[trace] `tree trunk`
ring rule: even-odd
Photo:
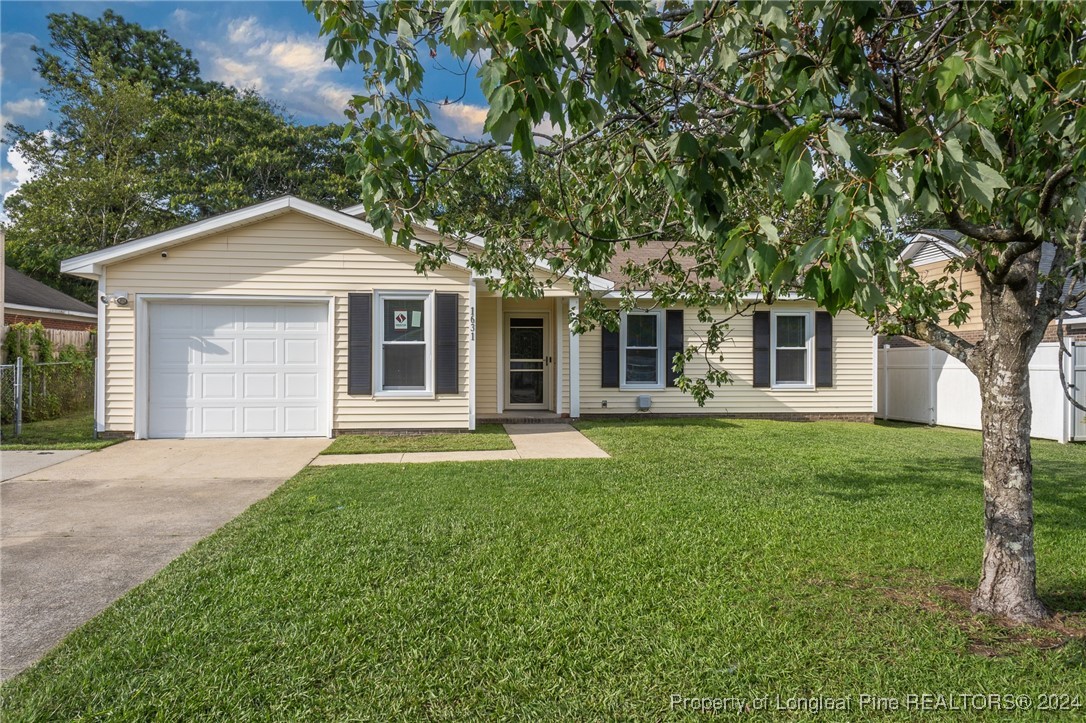
[[[985,506],[985,543],[980,582],[972,598],[972,611],[1000,616],[1019,623],[1033,623],[1048,617],[1048,611],[1037,595],[1034,540],[1031,446],[1030,438],[1032,409],[1029,384],[1029,362],[1043,333],[1037,333],[1034,317],[1036,278],[1035,253],[1019,259],[1003,284],[982,287],[981,297],[986,334],[975,350],[980,355],[975,369],[980,385],[982,405],[983,467]]]

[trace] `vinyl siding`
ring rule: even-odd
[[[478,417],[497,413],[499,374],[503,373],[504,362],[499,363],[498,333],[499,325],[505,323],[505,315],[511,312],[526,313],[537,311],[549,312],[552,325],[550,343],[547,354],[556,357],[557,335],[563,333],[563,413],[569,413],[569,388],[568,323],[564,312],[568,304],[566,297],[546,297],[542,299],[502,299],[500,319],[498,314],[499,300],[497,296],[480,294],[477,300],[476,404]],[[555,394],[557,390],[557,364],[552,364],[550,368],[550,408],[554,409]],[[506,352],[502,348],[503,359]]]
[[[498,297],[479,295],[477,299],[477,320],[476,365],[476,409],[477,416],[497,413],[497,404],[498,363],[497,356],[497,319]]]
[[[135,294],[210,294],[219,295],[334,296],[333,428],[338,430],[369,429],[466,428],[468,423],[468,272],[449,265],[424,277],[415,273],[416,254],[297,213],[288,214],[171,248],[166,259],[156,252],[108,266],[106,292],[127,291],[134,299],[128,307],[108,306],[106,315],[105,344],[106,399],[105,424],[109,432],[134,432],[136,320]],[[381,398],[347,395],[347,293],[376,291],[452,291],[460,294],[460,393],[429,398]]]
[[[714,389],[715,397],[700,408],[692,397],[675,388],[627,390],[601,387],[601,334],[598,328],[585,334],[580,340],[581,392],[581,415],[636,414],[636,396],[646,393],[652,397],[652,414],[759,414],[766,413],[835,414],[866,414],[872,411],[873,387],[872,335],[865,321],[847,311],[834,318],[833,341],[833,387],[797,390],[780,390],[753,387],[753,323],[750,314],[733,319],[730,338],[719,351],[724,360],[716,364],[732,375],[734,383]],[[698,321],[694,310],[687,310],[684,316],[684,339],[687,346],[706,336],[708,325]],[[778,311],[815,309],[815,304],[804,302],[779,302],[771,308]],[[687,368],[688,376],[704,374],[708,367],[703,358],[695,358]],[[717,316],[725,315],[724,309]]]
[[[982,311],[980,303],[981,285],[979,275],[973,270],[959,270],[954,274],[962,289],[973,293],[967,300],[972,307],[965,323],[960,326],[956,327],[949,324],[949,317],[953,310],[949,310],[942,313],[939,318],[939,323],[955,331],[979,331],[983,329]],[[948,261],[944,255],[943,260],[925,264],[918,264],[914,267],[923,280],[937,278],[943,274]],[[929,244],[927,248],[934,248],[934,244]]]

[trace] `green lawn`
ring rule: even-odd
[[[447,433],[400,435],[357,434],[338,437],[322,454],[356,454],[495,450],[505,450],[515,448],[501,424],[484,424],[478,426],[476,431],[468,433]]]
[[[4,425],[0,433],[3,441],[0,445],[0,451],[40,450],[45,449],[63,450],[70,449],[99,449],[118,443],[121,439],[95,439],[93,412],[86,411],[52,420],[22,424],[22,434],[15,438],[13,425]]]
[[[950,600],[975,583],[983,536],[978,434],[917,426],[700,420],[581,424],[586,434],[612,454],[612,459],[309,468],[68,638],[41,663],[2,688],[4,719],[434,720],[497,719],[555,720],[656,719],[703,715],[670,710],[671,697],[906,695],[911,693],[1086,694],[1086,641],[1046,630],[1011,631],[965,614]],[[1063,624],[1082,631],[1086,601],[1086,448],[1035,441],[1039,586],[1050,605],[1072,613]],[[861,718],[854,699],[852,712],[822,714],[822,721]],[[881,718],[913,721],[917,711],[897,711]]]

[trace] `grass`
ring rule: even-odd
[[[498,450],[514,449],[514,446],[501,424],[482,424],[472,433],[445,433],[406,435],[388,435],[366,434],[347,435],[338,437],[322,454],[364,454],[387,453]]]
[[[1048,630],[1015,631],[963,613],[950,593],[975,585],[981,548],[982,487],[977,433],[915,426],[700,420],[581,424],[585,433],[613,455],[612,459],[309,468],[73,634],[39,664],[1,688],[4,719],[431,720],[490,719],[568,720],[700,718],[700,713],[671,709],[671,697],[770,696],[770,710],[743,717],[776,719],[776,696],[852,696],[852,712],[808,716],[840,721],[864,716],[855,697],[862,693],[901,698],[910,693],[1077,694],[1086,706],[1086,642]],[[1040,593],[1073,626],[1086,610],[1086,447],[1034,442]],[[887,720],[915,720],[917,710],[901,710],[880,716]],[[986,710],[978,718],[1001,719],[1007,711]]]
[[[62,450],[83,449],[99,449],[118,443],[120,439],[95,439],[93,413],[88,411],[77,413],[56,419],[23,424],[21,436],[14,437],[14,425],[5,425],[1,431],[3,441],[0,445],[0,451]]]

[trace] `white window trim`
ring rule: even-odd
[[[815,338],[814,333],[814,311],[806,310],[790,310],[771,313],[770,363],[771,367],[771,388],[775,389],[796,390],[815,390],[814,375]],[[805,374],[806,380],[802,382],[778,382],[776,378],[777,338],[777,319],[782,316],[786,317],[795,316],[805,317],[805,322],[807,360]]]
[[[434,398],[434,321],[433,308],[434,292],[384,291],[374,291],[373,327],[373,342],[374,396],[384,398]],[[383,310],[385,301],[424,301],[425,364],[426,384],[424,389],[385,389],[383,376],[384,320]]]
[[[647,389],[663,389],[665,385],[666,375],[665,363],[666,349],[664,314],[663,309],[647,309],[630,312],[620,312],[620,389],[642,390]],[[627,382],[626,378],[627,328],[627,320],[630,313],[637,315],[656,316],[657,340],[657,382]]]

